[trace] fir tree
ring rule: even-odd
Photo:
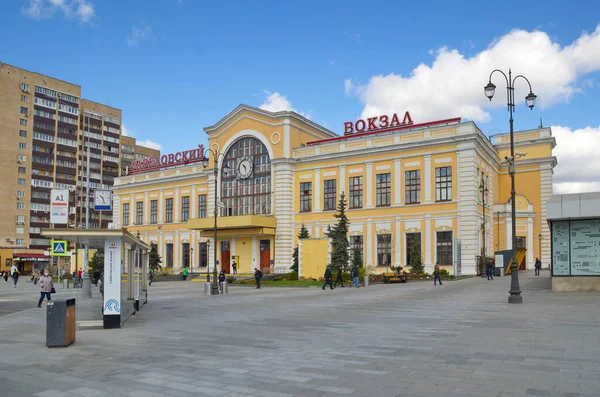
[[[298,259],[299,253],[299,249],[297,245],[294,249],[293,256],[293,264],[291,268],[289,269],[294,272],[298,272],[299,258]],[[310,235],[307,229],[305,227],[303,223],[302,225],[298,235],[298,240],[303,239],[310,238]]]
[[[354,253],[352,261],[353,266],[355,266],[358,268],[362,267],[363,265],[362,251],[358,248],[354,248]]]
[[[336,225],[332,228],[328,228],[327,236],[332,239],[332,245],[331,266],[336,270],[341,267],[344,271],[348,268],[349,260],[348,248],[349,250],[348,232],[350,223],[346,214],[346,205],[347,205],[344,192],[342,192],[338,204],[338,212],[334,216],[338,221]]]
[[[149,265],[150,269],[154,271],[158,270],[162,267],[161,265],[162,261],[161,258],[158,253],[158,248],[157,244],[151,243],[151,250],[149,256]]]
[[[411,248],[410,263],[411,271],[412,273],[421,274],[424,272],[424,268],[422,259],[421,248],[421,243],[420,239],[415,239],[412,243]]]

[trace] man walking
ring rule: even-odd
[[[487,279],[489,280],[493,280],[494,267],[493,263],[489,262],[488,261],[487,268]]]
[[[354,285],[357,287],[355,288],[359,288],[359,279],[358,270],[357,266],[353,266],[351,270],[352,283],[350,284],[350,288]]]
[[[19,277],[19,273],[17,269],[16,271],[13,272],[11,276],[13,280],[14,286],[15,289],[17,286],[18,281]]]
[[[254,275],[255,280],[256,284],[256,289],[260,289],[260,279],[261,279],[263,275],[261,271],[259,269],[255,268]]]
[[[439,263],[436,263],[436,264],[434,268],[434,274],[433,272],[434,278],[434,285],[436,285],[436,281],[439,281],[440,286],[443,285],[440,276],[440,268]]]
[[[337,287],[338,282],[340,283],[342,288],[344,288],[343,281],[343,271],[341,267],[339,267],[337,271],[337,276],[336,281],[334,284],[334,288]]]
[[[237,264],[235,260],[235,258],[232,262],[232,266],[233,274],[237,274]]]
[[[331,267],[329,266],[327,266],[326,270],[324,275],[325,283],[322,288],[324,291],[325,289],[325,287],[329,284],[331,290],[335,289],[334,288],[332,282],[332,274]]]
[[[541,265],[542,267],[541,260],[538,258],[536,258],[535,265],[535,275],[538,276],[540,275]]]

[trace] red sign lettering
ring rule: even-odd
[[[204,145],[198,145],[198,148],[172,154],[164,155],[157,157],[151,156],[141,160],[135,160],[130,163],[129,168],[129,173],[131,174],[166,168],[200,162],[204,157]]]
[[[360,119],[355,122],[344,122],[344,135],[349,135],[355,133],[359,133],[381,129],[398,127],[413,124],[413,122],[409,112],[406,111],[401,124],[397,114],[393,114],[390,122],[389,116],[385,115],[377,117],[371,117],[366,120],[367,121]]]

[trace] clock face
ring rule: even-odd
[[[96,191],[97,203],[100,204],[109,204],[111,200],[111,192],[109,191],[98,191],[97,193]]]
[[[250,157],[246,157],[241,159],[238,165],[237,174],[238,179],[246,179],[251,176],[253,169],[253,163],[251,158]]]

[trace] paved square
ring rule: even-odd
[[[228,296],[204,297],[202,284],[186,282],[156,283],[150,287],[149,303],[120,330],[90,330],[78,332],[76,343],[68,348],[46,349],[45,344],[45,310],[33,309],[0,317],[0,396],[7,396],[283,396],[407,396],[505,396],[600,396],[600,293],[551,293],[547,271],[540,277],[521,273],[524,305],[507,305],[510,278],[498,278],[492,282],[479,278],[444,283],[443,287],[435,287],[429,282],[415,282],[404,285],[378,285],[360,289],[340,288],[323,291],[319,288],[267,288],[231,287]],[[35,287],[24,285],[21,294],[31,293],[33,305],[37,295]],[[4,300],[12,292],[0,288]]]

